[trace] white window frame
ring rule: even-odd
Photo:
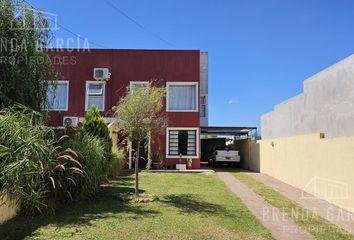
[[[199,90],[198,86],[198,82],[167,82],[166,85],[166,92],[167,90],[166,97],[166,112],[199,112],[199,97],[198,90]],[[191,85],[195,85],[196,87],[196,109],[192,110],[173,110],[169,109],[169,87],[172,86],[189,86]]]
[[[85,93],[85,110],[86,112],[90,110],[88,107],[88,90],[89,84],[99,84],[99,83],[103,85],[102,91],[104,92],[102,93],[103,99],[103,104],[102,109],[99,109],[99,111],[105,111],[105,100],[106,86],[106,82],[104,81],[96,81],[88,80],[87,82],[86,80]],[[92,95],[95,96],[99,96],[97,95]]]
[[[137,85],[147,85],[147,87],[149,82],[147,81],[130,81],[130,89],[132,89],[132,87],[134,84]],[[132,94],[132,91],[131,92]]]
[[[196,131],[196,155],[192,156],[193,155],[182,155],[182,159],[195,158],[199,158],[199,149],[200,139],[199,128],[197,127],[167,127],[166,130],[166,158],[175,158],[179,159],[181,157],[179,156],[173,155],[169,155],[169,131],[174,130],[180,130],[178,131],[184,130],[189,131],[187,130],[192,130]]]
[[[61,111],[68,111],[69,105],[69,88],[70,90],[69,84],[70,84],[68,80],[49,80],[49,84],[53,84],[53,85],[57,83],[58,84],[66,84],[67,88],[67,95],[66,104],[66,108],[62,109],[50,109],[48,106],[48,111],[54,111],[52,112]]]

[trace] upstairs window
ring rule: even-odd
[[[68,102],[69,86],[69,82],[67,81],[58,81],[50,83],[49,83],[47,91],[48,109],[48,110],[53,111],[67,111],[68,109]]]
[[[168,148],[167,150],[168,156],[172,156],[179,157],[180,155],[185,156],[193,156],[193,157],[197,156],[197,130],[192,130],[188,129],[184,130],[176,129],[177,130],[172,129],[168,129]]]
[[[188,82],[182,83],[176,82],[174,83],[171,82],[167,83],[167,111],[184,111],[197,112],[198,110],[198,87],[197,89],[198,84],[194,82]]]
[[[87,111],[94,105],[98,107],[99,111],[104,111],[105,93],[105,82],[89,81],[87,81],[86,84],[86,99],[85,110]]]
[[[206,117],[206,96],[201,96],[200,99],[200,117]]]
[[[131,93],[134,93],[134,91],[142,87],[146,87],[148,86],[148,82],[146,81],[131,81],[130,84],[130,89]]]

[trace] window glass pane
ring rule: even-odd
[[[88,96],[88,109],[90,109],[93,105],[97,106],[99,110],[103,110],[103,96]]]
[[[206,97],[205,96],[201,96],[200,99],[201,104],[205,104],[205,101]]]
[[[200,112],[200,117],[206,117],[206,106],[205,105],[201,105]]]
[[[196,131],[194,130],[192,131],[188,131],[188,150],[187,155],[196,155]]]
[[[196,85],[173,85],[169,86],[169,99],[168,106],[169,110],[197,110],[196,101]]]
[[[186,131],[179,131],[178,136],[178,152],[180,156],[180,154],[184,155],[187,155],[188,141],[188,132]]]
[[[200,117],[206,117],[206,98],[205,96],[201,96],[200,99]]]
[[[195,156],[197,147],[196,144],[197,138],[196,134],[196,130],[183,130],[175,131],[177,130],[173,130],[169,131],[169,150],[168,148],[169,155],[180,156],[178,155],[182,154],[182,156]]]
[[[67,107],[68,87],[68,83],[57,83],[56,86],[50,84],[48,87],[47,96],[47,98],[49,106],[49,110],[66,110],[68,106]]]
[[[206,105],[201,105],[200,108],[200,117],[206,117]]]
[[[102,95],[103,93],[103,84],[99,83],[90,83],[88,89],[88,94],[91,95]]]
[[[147,87],[148,85],[148,83],[146,82],[140,82],[138,83],[131,83],[131,90],[132,94],[136,89],[138,89],[142,87]]]

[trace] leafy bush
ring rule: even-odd
[[[123,168],[124,152],[122,149],[117,149],[113,148],[112,151],[109,164],[108,163],[108,168],[107,173],[108,177],[116,177],[120,170]]]
[[[0,110],[0,192],[5,192],[13,196],[17,197],[20,203],[22,213],[29,215],[50,213],[54,212],[53,199],[60,195],[68,197],[72,194],[65,186],[72,184],[73,179],[84,174],[81,168],[80,163],[76,160],[77,154],[69,148],[65,150],[58,146],[61,140],[56,140],[52,130],[43,126],[43,120],[41,114],[22,106],[16,106],[16,107]]]
[[[83,123],[83,130],[91,135],[99,138],[102,139],[104,146],[108,156],[111,152],[112,146],[112,140],[109,134],[109,130],[107,125],[103,118],[101,116],[97,107],[95,105],[91,107],[91,109],[86,114],[85,119]]]
[[[102,144],[102,140],[87,133],[81,132],[80,134],[72,138],[67,139],[64,144],[65,147],[73,150],[78,153],[78,158],[80,162],[85,173],[84,177],[80,176],[76,176],[73,182],[70,186],[70,192],[74,192],[73,199],[81,199],[89,197],[94,195],[98,189],[99,185],[101,181],[102,177],[106,175],[106,171],[107,159],[104,145]]]

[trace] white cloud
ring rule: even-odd
[[[233,104],[237,104],[241,101],[234,99],[229,99],[228,102],[229,105]]]

